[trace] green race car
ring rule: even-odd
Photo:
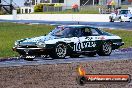
[[[32,60],[36,57],[39,57],[43,55],[49,55],[51,58],[56,59],[62,59],[66,57],[66,56],[70,56],[72,58],[78,57],[83,54],[90,56],[93,56],[97,54],[101,56],[108,56],[111,54],[112,50],[117,49],[124,44],[124,43],[120,37],[104,31],[97,28],[92,27],[85,25],[63,25],[57,27],[48,34],[48,35],[39,37],[29,38],[18,40],[15,43],[15,47],[14,45],[13,50],[19,53],[21,57],[27,60]]]

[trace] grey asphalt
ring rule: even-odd
[[[56,59],[52,60],[51,58],[35,58],[34,61],[26,61],[22,59],[18,58],[10,58],[9,60],[5,59],[7,60],[1,60],[0,63],[0,67],[4,67],[17,66],[34,65],[49,64],[69,63],[80,62],[93,61],[112,60],[117,60],[128,59],[132,59],[132,48],[127,48],[129,49],[123,49],[114,51],[111,55],[112,56],[100,56],[96,55],[95,57],[82,56],[79,58],[71,58],[67,57],[66,59]],[[35,24],[41,24],[58,25],[71,25],[75,24],[88,25],[96,27],[105,28],[121,29],[132,30],[132,22],[116,22],[112,23],[108,22],[84,22],[68,21],[57,21],[51,22],[53,21],[48,21],[32,20],[0,20],[0,22],[13,22],[18,23]]]
[[[116,60],[121,60],[132,59],[132,48],[127,48],[129,49],[125,49],[117,50],[113,51],[111,55],[109,56],[100,56],[96,55],[95,57],[81,56],[79,57],[81,58],[72,58],[66,57],[66,59],[54,59],[54,60],[50,58],[44,58],[38,57],[40,58],[35,58],[34,61],[26,61],[22,59],[18,58],[11,58],[10,60],[6,60],[0,61],[0,67],[7,67],[16,66],[20,66],[35,65],[42,65],[47,64],[45,65],[50,64],[62,64],[66,63],[64,64],[71,63],[80,62],[95,61],[103,61],[101,60],[105,61]]]
[[[0,22],[12,22],[19,23],[34,24],[43,24],[58,25],[74,25],[78,24],[83,25],[88,25],[101,28],[108,28],[119,29],[123,29],[132,30],[132,22],[85,22],[71,21],[50,21],[36,20],[0,20]]]

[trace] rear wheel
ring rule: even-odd
[[[113,16],[112,18],[110,15],[109,20],[110,18],[110,22],[114,22]]]
[[[58,45],[57,43],[53,51],[51,51],[50,57],[54,59],[62,59],[66,57],[67,51],[66,45],[62,43],[59,43]]]
[[[112,51],[112,47],[110,42],[105,42],[101,47],[97,53],[99,54],[97,55],[104,56],[109,56],[110,55]]]
[[[111,18],[110,17],[110,22],[114,22],[115,21]]]

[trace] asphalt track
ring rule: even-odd
[[[121,29],[132,30],[132,22],[85,22],[71,21],[50,21],[36,20],[0,20],[0,22],[13,22],[17,23],[32,24],[42,24],[57,25],[74,25],[78,24],[83,25],[88,25],[101,28],[106,28]]]
[[[104,60],[102,61],[107,60],[105,61],[114,60],[121,60],[132,59],[132,48],[128,48],[126,49],[116,50],[112,52],[113,53],[109,56],[100,56],[96,55],[95,57],[81,56],[78,58],[72,58],[66,57],[66,59],[54,59],[54,60],[50,58],[40,58],[42,57],[38,58],[35,58],[34,61],[25,61],[24,59],[16,58],[10,58],[7,60],[1,60],[0,63],[0,67],[4,67],[19,66],[33,65],[37,65],[52,64],[64,64],[71,63],[80,62],[95,61],[100,61]]]
[[[35,58],[34,61],[26,61],[22,59],[18,58],[11,58],[5,59],[0,61],[0,67],[4,67],[17,66],[34,65],[49,64],[57,64],[61,63],[59,64],[69,63],[80,62],[93,61],[112,60],[119,60],[128,59],[132,59],[132,48],[127,48],[129,49],[125,49],[117,50],[113,51],[111,55],[109,56],[100,56],[96,55],[95,57],[81,56],[79,57],[81,58],[72,58],[66,57],[66,59],[56,59],[52,60],[51,58]],[[0,22],[10,22],[29,24],[40,24],[57,25],[74,25],[78,24],[83,25],[88,25],[101,28],[108,28],[119,29],[132,30],[132,22],[116,22],[112,23],[108,22],[84,22],[68,21],[53,21],[55,22],[48,21],[32,20],[0,20]]]

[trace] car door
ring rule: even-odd
[[[74,52],[80,51],[80,47],[78,47],[79,41],[79,37],[81,33],[80,29],[76,28],[74,28],[70,27],[72,28],[68,27],[66,29],[65,27],[64,34],[65,38],[63,38],[63,41],[67,43],[69,47],[67,47],[73,50],[71,51],[76,51]]]
[[[118,10],[118,12],[115,17],[115,21],[118,21],[120,18],[121,17],[120,10]]]
[[[79,39],[80,43],[81,43],[79,47],[80,47],[82,52],[93,51],[95,51],[97,47],[97,42],[98,38],[100,35],[98,31],[97,32],[96,28],[88,27],[83,28],[81,30],[82,34],[80,38],[79,36]]]

